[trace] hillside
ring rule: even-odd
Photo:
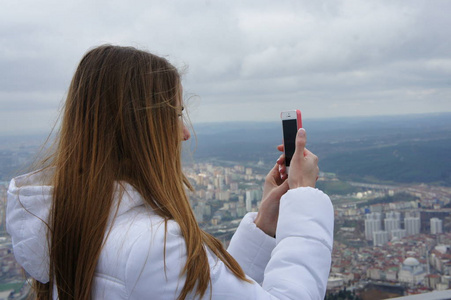
[[[436,114],[362,118],[344,118],[328,120],[303,120],[308,136],[308,148],[320,157],[320,167],[322,171],[336,173],[344,179],[375,181],[409,182],[451,185],[451,114]],[[281,143],[281,127],[279,123],[241,123],[219,123],[199,124],[194,127],[197,134],[197,148],[195,138],[191,143],[191,152],[195,161],[212,159],[226,161],[255,164],[260,160],[264,162],[266,167],[271,166],[279,154],[275,146]]]

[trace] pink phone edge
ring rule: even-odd
[[[297,127],[298,131],[301,127],[302,129],[302,120],[301,111],[297,109],[296,111],[297,117],[297,123],[298,129]]]

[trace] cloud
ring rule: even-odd
[[[182,69],[188,67],[183,83],[187,95],[196,94],[201,96],[191,100],[193,122],[237,120],[271,120],[278,117],[278,111],[290,108],[302,108],[305,117],[322,117],[451,111],[450,94],[451,53],[450,20],[448,13],[451,9],[450,1],[285,1],[253,0],[240,3],[229,1],[86,1],[5,1],[0,12],[0,104],[3,115],[8,114],[9,118],[2,118],[0,127],[12,133],[16,127],[11,125],[12,118],[22,123],[20,132],[29,124],[27,111],[33,110],[43,118],[54,119],[78,62],[86,51],[94,46],[105,43],[137,46],[168,58],[173,64]]]

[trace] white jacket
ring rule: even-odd
[[[208,290],[203,298],[208,299],[211,291],[213,299],[324,299],[331,260],[331,254],[333,239],[333,210],[329,197],[319,190],[311,188],[298,188],[287,192],[282,198],[280,204],[280,211],[275,239],[266,235],[253,223],[257,213],[249,213],[244,217],[231,241],[228,250],[240,264],[247,275],[254,283],[243,282],[235,277],[215,255],[208,251],[208,257],[211,269],[212,290]],[[165,229],[163,219],[154,213],[132,186],[126,184],[117,215],[113,223],[112,216],[109,221],[110,233],[101,252],[94,279],[93,299],[175,299],[182,289],[185,278],[179,276],[186,260],[185,243],[177,223],[173,221],[168,221],[166,248],[166,272],[163,258]],[[7,229],[12,238],[13,248],[16,259],[32,277],[43,283],[48,282],[49,265],[48,248],[46,241],[46,226],[42,220],[48,220],[53,188],[49,185],[44,172],[20,176],[12,180],[8,192],[7,217]],[[115,200],[117,202],[120,193],[116,193]],[[194,299],[192,294],[188,299]]]

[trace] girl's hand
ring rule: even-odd
[[[280,198],[290,189],[294,189],[300,187],[315,187],[319,172],[317,156],[305,148],[306,140],[306,131],[302,128],[297,132],[296,143],[296,149],[291,161],[290,168],[290,173],[288,177],[286,173],[285,160],[283,153],[279,158],[273,168],[268,174],[265,181],[262,200],[258,215],[255,220],[255,224],[263,231],[270,236],[275,236],[278,218]],[[283,145],[279,145],[278,150],[283,152]]]
[[[281,156],[266,177],[263,190],[263,195],[258,214],[254,222],[262,231],[274,238],[277,225],[279,210],[280,197],[287,192],[289,187],[285,177],[282,176],[279,170],[284,163],[284,161]]]
[[[318,157],[311,152],[305,148],[306,140],[306,132],[302,127],[298,132],[296,139],[296,149],[291,161],[290,165],[290,169],[288,179],[288,184],[290,189],[294,189],[300,187],[315,187],[319,172],[318,161]]]

